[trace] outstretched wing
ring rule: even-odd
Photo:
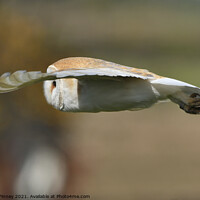
[[[37,72],[18,71],[17,71],[12,74],[8,73],[4,73],[0,78],[0,93],[5,93],[13,91],[29,85],[31,85],[35,83],[40,82],[44,80],[49,80],[55,77],[52,77],[45,73]]]
[[[132,72],[132,71],[121,68],[120,70],[119,66],[117,69],[110,67],[104,67],[100,68],[85,68],[61,70],[50,73],[34,72],[21,71],[17,71],[12,74],[8,73],[3,74],[0,78],[0,93],[4,93],[13,91],[29,85],[47,80],[61,79],[64,78],[75,78],[79,79],[84,78],[101,78],[106,77],[111,78],[126,77],[130,77],[139,78],[145,80],[149,79],[153,79],[153,77],[151,76],[147,76]]]

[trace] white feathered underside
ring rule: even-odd
[[[151,82],[153,86],[160,94],[160,98],[163,99],[167,98],[170,95],[176,95],[178,93],[183,92],[181,93],[191,94],[197,92],[195,93],[200,93],[200,88],[197,87],[193,85],[175,79],[167,78],[163,78],[159,79],[153,80]]]

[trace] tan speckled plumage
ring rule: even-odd
[[[86,57],[68,57],[70,58],[65,58],[58,61],[52,64],[59,70],[73,69],[90,68],[104,68],[108,67],[126,71],[131,72],[135,74],[144,76],[145,77],[152,78],[156,79],[163,78],[163,77],[148,71],[149,70],[130,67],[118,64],[111,62],[106,61],[99,59],[90,58]]]

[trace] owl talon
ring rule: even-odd
[[[192,99],[190,99],[188,104],[186,104],[180,105],[180,108],[184,110],[185,110],[185,112],[192,114],[200,114],[200,95],[196,93],[193,94],[189,97]]]
[[[200,107],[196,107],[186,105],[182,108],[186,113],[195,114],[200,114]]]

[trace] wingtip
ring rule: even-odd
[[[12,74],[9,72],[7,72],[3,74],[0,76],[0,78],[5,78],[10,76]]]

